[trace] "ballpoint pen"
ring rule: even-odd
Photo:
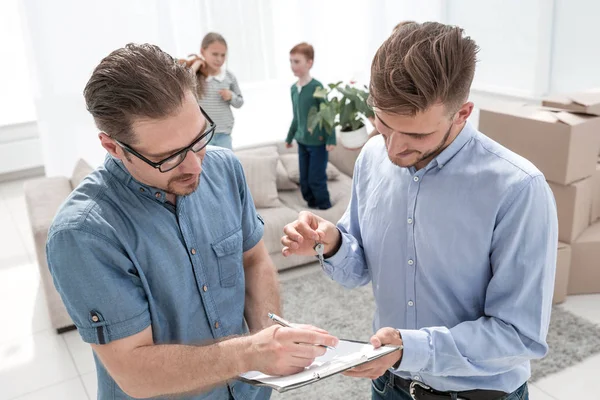
[[[293,327],[289,322],[273,313],[268,313],[268,317],[276,323],[284,327],[288,327],[293,328]],[[331,350],[334,350],[334,348],[329,346],[323,345],[318,344],[318,346],[324,347]]]

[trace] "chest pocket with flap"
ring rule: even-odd
[[[241,228],[222,239],[212,244],[211,246],[217,258],[221,287],[228,287],[235,286],[241,278],[243,265],[243,238]]]

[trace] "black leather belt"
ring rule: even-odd
[[[409,393],[414,400],[444,400],[452,398],[451,393],[438,391],[418,381],[405,380],[387,371],[386,373],[391,375],[390,380],[393,384],[395,386]],[[498,400],[507,395],[507,393],[501,391],[487,390],[472,390],[468,391],[457,392],[458,400]]]

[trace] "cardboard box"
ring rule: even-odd
[[[572,254],[571,253],[571,247],[564,243],[559,242],[557,252],[557,260],[554,289],[553,304],[561,303],[566,299],[568,288],[568,283],[570,266]]]
[[[556,183],[566,185],[590,176],[594,173],[600,145],[600,118],[569,113],[562,111],[554,111],[534,106],[511,103],[486,108],[480,110],[479,130],[492,139],[529,160],[544,173],[547,180]]]
[[[593,178],[589,177],[569,185],[561,185],[550,182],[548,183],[555,197],[558,217],[559,233],[559,241],[571,244],[590,224],[590,217],[592,205],[593,191]]]
[[[600,116],[600,92],[595,92],[585,92],[566,94],[556,94],[548,96],[542,100],[542,104],[543,106],[561,109],[567,111],[586,114]]]
[[[595,222],[600,219],[600,158],[598,164],[597,163],[595,173],[593,176],[593,185],[592,204],[590,224]]]
[[[568,294],[577,294],[600,293],[600,222],[597,222],[586,230],[571,246],[572,255],[569,275]]]

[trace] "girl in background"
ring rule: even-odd
[[[201,44],[201,56],[191,55],[184,61],[195,72],[198,80],[198,92],[200,105],[213,120],[217,126],[217,130],[210,144],[216,146],[232,149],[231,133],[234,125],[234,118],[231,107],[240,108],[244,102],[238,83],[234,75],[224,67],[227,54],[227,43],[221,34],[211,32],[204,37]]]

